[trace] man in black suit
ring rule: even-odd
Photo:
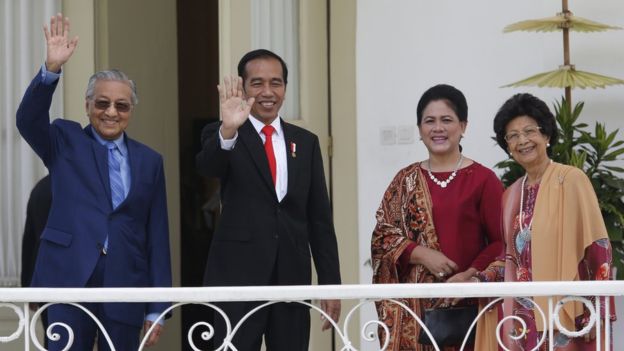
[[[314,260],[319,284],[340,284],[340,278],[337,245],[324,175],[321,153],[317,136],[306,130],[283,121],[278,113],[285,95],[288,71],[285,62],[271,51],[261,49],[248,52],[240,61],[238,67],[239,77],[225,77],[223,85],[217,86],[220,96],[222,121],[207,126],[202,133],[202,149],[196,159],[199,172],[203,175],[220,178],[222,213],[210,247],[204,281],[206,286],[311,285],[311,256]],[[308,350],[310,317],[308,308],[301,305],[280,303],[256,312],[235,335],[232,343],[240,351],[259,350],[264,336],[268,350]],[[220,304],[234,324],[258,302]],[[340,314],[340,300],[324,300],[320,305],[336,322]],[[221,344],[225,331],[218,326],[216,342]],[[326,319],[322,329],[329,329],[331,325]]]

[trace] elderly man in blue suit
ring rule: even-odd
[[[46,62],[29,86],[17,112],[17,127],[24,138],[43,161],[50,172],[53,198],[49,217],[43,233],[31,285],[37,287],[171,287],[171,274],[165,184],[162,157],[150,148],[128,137],[125,132],[137,101],[135,85],[124,73],[116,70],[98,72],[91,77],[86,94],[86,110],[90,124],[83,129],[78,123],[57,118],[50,124],[49,109],[63,64],[71,57],[77,45],[78,38],[69,39],[69,20],[59,14],[51,19],[50,28],[44,27],[47,49]],[[164,303],[86,303],[82,306],[87,308],[101,321],[117,350],[138,350],[141,328],[149,328],[170,304]],[[75,334],[72,350],[91,350],[100,331],[88,315],[75,306],[62,304],[49,306],[49,323],[62,322],[69,324]],[[61,350],[68,342],[66,331],[59,327],[55,330],[66,336],[60,340],[50,342],[50,350]],[[147,345],[156,343],[162,330],[162,323],[158,323],[148,338]],[[109,350],[106,339],[101,333],[98,339],[98,350]]]

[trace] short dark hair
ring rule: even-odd
[[[428,89],[421,97],[417,106],[417,125],[420,126],[422,121],[422,114],[424,110],[430,102],[441,100],[445,102],[449,108],[451,108],[462,122],[467,122],[467,116],[468,110],[466,98],[462,92],[454,87],[446,84],[439,84]]]
[[[247,77],[246,66],[248,62],[258,59],[266,59],[271,58],[275,59],[279,61],[282,67],[282,77],[285,85],[287,84],[288,72],[287,66],[283,59],[280,56],[269,50],[263,49],[258,49],[249,52],[244,55],[240,60],[237,67],[239,76],[242,77],[244,83]]]
[[[540,132],[549,138],[550,147],[547,148],[548,155],[551,155],[553,146],[558,143],[558,130],[555,117],[551,112],[545,102],[530,94],[526,93],[519,93],[508,99],[499,109],[494,119],[493,125],[496,138],[498,144],[505,152],[509,153],[507,141],[505,139],[507,125],[515,118],[523,116],[527,116],[535,120],[540,128]]]

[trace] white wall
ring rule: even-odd
[[[506,156],[493,142],[492,119],[500,105],[514,93],[531,92],[551,104],[563,94],[563,90],[531,88],[499,88],[504,85],[540,72],[556,69],[563,62],[561,33],[532,33],[522,32],[503,34],[502,30],[506,25],[523,20],[552,16],[562,8],[559,0],[477,0],[467,1],[359,0],[357,4],[357,47],[356,51],[358,180],[358,219],[360,243],[360,283],[371,282],[371,267],[365,264],[370,257],[370,236],[375,223],[374,214],[386,186],[399,169],[416,161],[426,159],[426,148],[419,142],[416,128],[413,144],[380,145],[380,127],[416,126],[415,108],[420,95],[433,84],[446,83],[456,86],[466,94],[469,106],[468,129],[463,143],[464,154],[490,167]],[[624,30],[599,33],[571,33],[571,59],[578,69],[613,76],[624,79]],[[586,101],[582,119],[592,124],[596,119],[605,122],[609,130],[624,127],[624,86],[596,90],[573,90],[573,101]],[[620,0],[570,0],[570,9],[577,15],[601,22],[624,27],[624,3]],[[362,314],[362,322],[375,318],[371,308]]]

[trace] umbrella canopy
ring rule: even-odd
[[[575,16],[570,12],[558,13],[556,16],[539,19],[521,21],[507,26],[503,30],[504,32],[523,31],[546,32],[558,31],[564,28],[579,32],[597,32],[615,29],[621,29],[620,27],[607,25],[580,17]]]
[[[583,71],[576,70],[573,65],[568,66],[562,66],[556,70],[537,74],[528,78],[503,86],[504,87],[536,86],[541,87],[564,88],[605,88],[606,86],[624,84],[624,80]]]

